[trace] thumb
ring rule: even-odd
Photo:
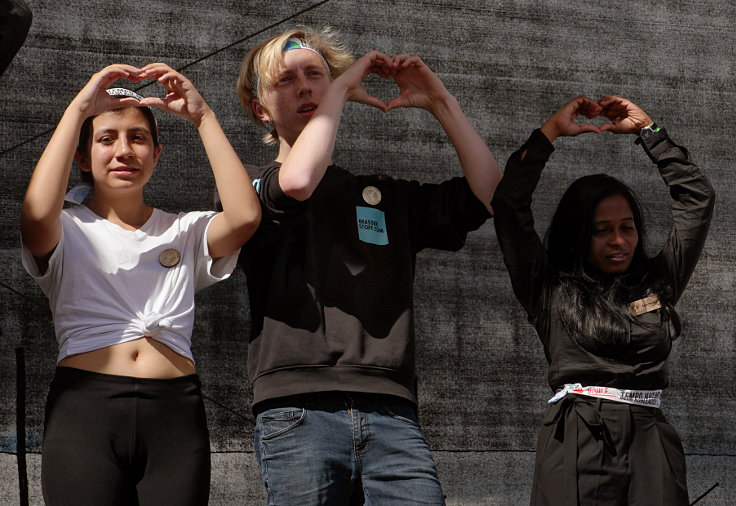
[[[619,126],[613,123],[606,123],[601,125],[600,126],[599,128],[601,133],[606,131],[610,131],[613,133],[619,133]]]
[[[411,107],[411,103],[407,98],[403,96],[399,96],[389,101],[387,105],[389,110],[406,107]]]
[[[139,105],[152,107],[161,108],[165,106],[165,100],[159,97],[146,97],[138,103]]]
[[[385,102],[371,95],[362,87],[355,90],[348,99],[353,102],[365,104],[379,109],[384,112],[388,112],[388,108]]]
[[[140,106],[147,105],[143,103],[146,99],[139,101],[138,99],[131,97],[111,97],[110,104],[112,108],[125,107],[136,107]]]
[[[580,127],[579,133],[594,133],[598,134],[601,133],[601,128],[595,125],[591,124],[581,124]]]
[[[388,112],[389,106],[383,101],[377,98],[370,95],[365,95],[367,96],[362,97],[361,103],[377,108],[384,112]]]

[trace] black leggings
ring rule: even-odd
[[[58,367],[50,389],[47,403],[42,458],[42,479],[43,495],[47,505],[97,506],[102,505],[207,505],[210,481],[210,457],[209,438],[198,376],[192,375],[168,379],[151,379],[101,374],[68,367]]]

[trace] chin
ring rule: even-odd
[[[627,272],[628,271],[631,264],[629,263],[628,263],[624,265],[618,265],[608,266],[607,268],[603,269],[602,270],[608,274],[622,274]]]

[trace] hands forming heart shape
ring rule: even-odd
[[[406,54],[401,54],[391,57],[377,51],[371,51],[359,59],[347,70],[336,79],[344,81],[348,89],[348,100],[373,106],[385,112],[396,108],[407,107],[423,108],[432,112],[441,102],[451,96],[442,82],[419,57]],[[386,102],[368,93],[363,84],[364,79],[371,74],[375,74],[383,78],[390,78],[394,80],[400,90],[398,96]]]
[[[72,102],[85,116],[94,116],[115,108],[134,106],[150,106],[165,110],[189,120],[198,125],[206,114],[212,111],[192,83],[187,78],[164,63],[153,63],[140,68],[124,64],[113,64],[94,74],[88,83],[81,90]],[[105,92],[111,84],[121,78],[135,83],[149,78],[154,79],[166,89],[166,95],[162,97],[147,97],[140,101],[131,97],[112,97]]]
[[[153,63],[140,68],[124,64],[111,65],[96,73],[73,101],[85,115],[96,115],[114,108],[141,105],[161,108],[190,120],[197,124],[209,108],[191,82],[181,74],[162,63]],[[385,112],[395,108],[408,107],[424,108],[434,113],[451,96],[441,81],[418,56],[401,54],[391,57],[377,51],[371,51],[359,59],[334,81],[342,80],[347,87],[349,100],[373,106]],[[164,98],[147,97],[140,102],[131,97],[110,97],[105,91],[115,80],[124,79],[135,83],[150,78],[156,79],[168,92]],[[399,95],[386,102],[370,94],[363,85],[364,79],[371,74],[375,74],[383,78],[394,80],[399,89]]]
[[[143,105],[161,108],[185,118],[198,125],[210,109],[192,83],[184,76],[162,63],[153,63],[139,69],[130,65],[120,64],[111,65],[95,74],[72,102],[84,115],[92,116],[119,107]],[[373,106],[385,112],[402,107],[415,107],[425,109],[436,115],[441,108],[446,106],[452,97],[436,74],[417,56],[402,54],[391,57],[377,51],[371,51],[360,58],[335,80],[343,82],[347,89],[348,100]],[[578,96],[564,105],[543,124],[542,130],[551,142],[560,136],[575,136],[590,132],[599,134],[606,131],[619,134],[638,134],[643,127],[653,124],[651,118],[639,107],[628,99],[616,96],[606,96],[597,101],[585,96]],[[135,83],[147,78],[156,79],[167,91],[166,97],[148,97],[141,101],[128,97],[110,97],[105,90],[115,81],[123,78]],[[386,102],[368,93],[363,84],[364,79],[371,74],[393,79],[399,88],[399,95]],[[584,116],[590,120],[601,116],[609,121],[599,125],[575,122],[578,116]]]
[[[543,133],[552,141],[558,136],[574,136],[590,132],[599,134],[606,131],[618,134],[638,134],[643,127],[653,124],[651,118],[639,107],[627,99],[616,96],[605,96],[597,102],[585,96],[578,96],[563,106],[546,121],[542,128]],[[592,123],[578,123],[574,120],[579,116],[585,116],[588,120],[600,117],[605,117],[609,121],[598,126]]]
[[[345,81],[349,91],[348,96],[349,100],[370,105],[386,112],[392,109],[402,107],[417,107],[426,109],[435,114],[450,95],[440,80],[419,57],[402,54],[391,57],[377,51],[371,51],[358,60],[343,74],[337,78]],[[585,133],[601,133],[607,131],[618,134],[638,134],[643,127],[653,124],[651,118],[639,107],[628,99],[616,96],[605,96],[597,101],[585,96],[579,96],[566,104],[548,119],[541,129],[551,141],[560,136],[575,136]],[[399,95],[386,103],[382,100],[369,94],[363,86],[363,81],[369,74],[376,74],[383,78],[393,78],[399,88]],[[592,123],[578,123],[574,120],[579,116],[584,116],[589,120],[600,117],[609,120],[599,125]]]

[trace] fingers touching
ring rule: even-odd
[[[575,136],[584,133],[601,133],[607,131],[618,134],[625,133],[638,133],[642,128],[651,124],[651,119],[643,110],[627,99],[615,96],[605,96],[596,102],[586,96],[579,96],[568,102],[548,119],[542,127],[542,131],[551,141],[560,136]],[[590,119],[600,117],[607,118],[608,122],[598,125],[591,123],[578,123],[577,119],[580,115]]]
[[[171,112],[197,123],[207,110],[207,106],[197,90],[187,78],[164,63],[152,63],[140,68],[123,64],[113,64],[96,73],[78,95],[76,99],[82,112],[87,115],[96,115],[116,108],[132,106],[152,106]],[[105,91],[118,79],[124,79],[134,83],[147,79],[155,79],[166,91],[166,95],[162,97],[147,97],[140,101],[131,97],[110,97]]]
[[[399,54],[391,57],[376,51],[371,51],[355,62],[357,69],[353,79],[360,78],[352,83],[354,87],[348,99],[354,101],[369,104],[386,112],[394,108],[411,107],[431,108],[437,100],[446,97],[447,91],[441,81],[418,56],[406,54]],[[371,74],[375,74],[384,79],[393,79],[398,87],[398,95],[386,102],[370,95],[364,88],[362,84],[364,79]]]
[[[602,108],[601,115],[607,118],[611,122],[601,125],[601,131],[609,131],[622,134],[631,133],[638,133],[642,128],[651,124],[652,120],[642,109],[632,102],[625,98],[614,96],[607,96],[602,98],[599,102]]]

